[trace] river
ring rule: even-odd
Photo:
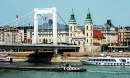
[[[82,65],[84,66],[82,67],[87,69],[87,72],[62,72],[46,71],[29,71],[13,70],[6,70],[4,69],[0,70],[0,78],[130,78],[130,66],[102,66],[86,65]],[[33,63],[21,62],[18,62],[14,63],[0,63],[0,66],[20,66],[24,67],[22,66],[26,67],[24,66],[33,67],[50,67],[54,66],[57,67],[61,65],[61,63]],[[82,64],[76,63],[70,63],[73,64],[80,65]]]

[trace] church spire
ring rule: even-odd
[[[87,19],[86,17],[85,23],[93,23],[91,17],[91,15],[88,7]]]
[[[73,16],[75,16],[73,12],[73,8],[72,7],[71,19],[70,17],[69,23],[74,24],[76,23],[75,17]]]

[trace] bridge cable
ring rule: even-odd
[[[34,11],[31,12],[23,16],[22,17],[12,21],[7,23],[3,25],[0,26],[3,26],[7,24],[12,23],[14,22],[27,16],[34,12]]]
[[[68,26],[65,22],[64,20],[58,12],[57,13],[62,20],[66,25],[67,26]],[[71,31],[76,38],[77,38],[74,33],[75,32]],[[82,42],[81,44],[83,45]],[[78,39],[78,41],[79,41],[79,40]]]
[[[39,14],[42,18],[45,22],[47,25],[48,26],[51,28],[46,21],[47,20],[44,20],[44,19],[41,15],[42,14]],[[57,37],[63,42],[61,39],[61,37],[60,39],[58,35]],[[59,30],[58,29],[58,31],[59,31]]]

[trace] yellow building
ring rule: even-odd
[[[130,27],[124,27],[120,29],[119,32],[119,45],[123,45],[126,46],[126,45],[130,45]]]

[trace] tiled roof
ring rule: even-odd
[[[100,45],[100,43],[92,43],[95,45]]]
[[[105,38],[102,33],[98,30],[93,30],[93,38],[98,38],[99,41],[101,38]]]
[[[99,41],[101,38],[105,38],[102,33],[98,30],[93,30],[93,38],[98,38]],[[82,32],[83,30],[83,34],[85,34],[85,30],[83,28]]]

